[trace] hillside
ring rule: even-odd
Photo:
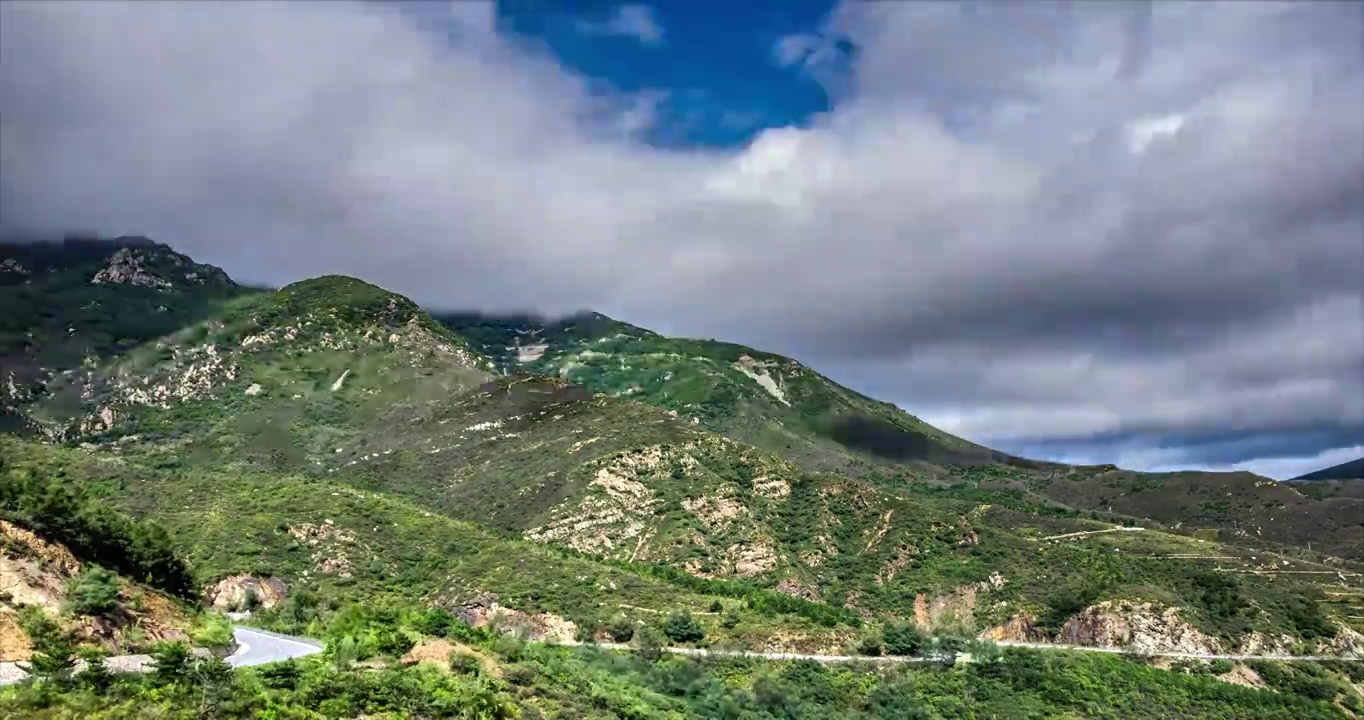
[[[1305,547],[1364,561],[1364,483],[1326,493],[1290,487],[1247,473],[1140,473],[1109,466],[1072,466],[1028,460],[993,451],[936,429],[888,403],[878,402],[843,387],[795,361],[738,345],[707,340],[669,338],[595,313],[551,321],[522,316],[503,317],[445,313],[435,317],[466,338],[505,372],[532,372],[552,375],[614,397],[634,399],[693,419],[704,428],[769,451],[804,471],[833,472],[874,480],[888,475],[928,484],[968,484],[973,488],[1021,493],[1035,503],[1052,503],[1114,517],[1159,523],[1172,529],[1213,528],[1225,536]]]
[[[507,372],[549,374],[609,395],[642,401],[693,418],[707,428],[764,449],[776,451],[810,469],[846,470],[871,458],[900,462],[957,463],[970,464],[1010,459],[1006,456],[940,431],[890,404],[877,401],[839,385],[789,358],[719,341],[670,338],[593,313],[548,323],[520,317],[503,318],[465,314],[440,314],[436,318],[469,340]]]
[[[232,639],[224,620],[203,613],[187,567],[176,554],[165,531],[157,525],[135,521],[54,480],[19,472],[6,461],[0,468],[0,544],[0,662],[28,661],[44,625],[72,635],[74,642],[117,654],[140,652],[158,641],[190,640],[209,645],[224,645]]]
[[[595,314],[540,328],[446,315],[438,322],[407,299],[353,278],[330,276],[295,283],[275,292],[230,291],[209,301],[187,294],[197,319],[135,347],[87,361],[79,372],[56,376],[19,411],[41,441],[4,440],[17,474],[67,475],[112,505],[167,524],[202,587],[233,576],[274,577],[294,591],[339,598],[463,605],[486,592],[546,625],[592,632],[620,614],[638,619],[680,607],[704,614],[716,603],[737,622],[702,614],[708,635],[768,647],[837,648],[852,641],[861,626],[911,618],[924,628],[1148,649],[1343,649],[1360,646],[1360,562],[1321,553],[1361,547],[1351,498],[1310,498],[1250,476],[1157,476],[1020,461],[948,435],[893,407],[838,386],[792,360],[725,343],[670,339]]]
[[[208,316],[223,300],[252,292],[233,283],[220,268],[197,263],[165,246],[144,238],[120,238],[113,240],[70,238],[61,241],[32,243],[0,243],[0,305],[6,309],[0,316],[0,430],[19,430],[18,406],[44,396],[51,384],[76,377],[80,369],[129,350]]]
[[[1300,476],[1292,479],[1296,481],[1343,480],[1364,480],[1364,457]]]

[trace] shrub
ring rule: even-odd
[[[855,653],[860,655],[876,657],[882,655],[884,648],[884,641],[880,633],[874,631],[865,634],[859,639],[855,648]]]
[[[77,655],[85,664],[84,670],[77,676],[80,684],[93,690],[98,694],[104,693],[113,682],[113,676],[105,662],[106,653],[102,648],[87,646],[78,650]]]
[[[635,633],[634,640],[637,656],[643,661],[651,664],[657,662],[662,656],[662,644],[663,639],[658,630],[650,626],[645,626]]]
[[[606,628],[607,635],[613,642],[620,643],[625,643],[630,641],[633,637],[635,633],[635,627],[633,622],[623,616],[618,616],[613,618]]]
[[[20,627],[28,634],[33,650],[26,672],[40,679],[47,680],[66,680],[75,665],[75,644],[70,634],[40,608],[31,605],[23,610],[20,617]]]
[[[90,566],[68,582],[67,590],[71,609],[74,613],[87,616],[106,617],[110,615],[118,608],[119,584],[116,574],[97,566]]]
[[[899,622],[889,625],[884,632],[885,651],[888,655],[899,656],[917,655],[922,651],[927,643],[926,635],[914,625],[906,622]]]
[[[482,669],[482,663],[476,656],[460,650],[452,650],[449,659],[449,666],[452,672],[457,674],[472,675],[480,674]]]
[[[688,612],[674,612],[668,617],[663,626],[663,632],[665,636],[674,642],[681,643],[696,643],[704,639],[705,635],[704,629]]]
[[[153,659],[151,676],[158,685],[171,685],[185,682],[190,678],[192,669],[191,662],[191,654],[189,646],[182,642],[165,642],[156,644],[151,653]]]

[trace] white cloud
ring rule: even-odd
[[[1223,464],[1191,464],[1180,461],[1180,455],[1175,452],[1156,450],[1120,453],[1116,459],[1105,460],[1129,469],[1155,472],[1170,472],[1182,470],[1190,470],[1216,472],[1249,472],[1276,480],[1289,480],[1314,471],[1335,466],[1364,456],[1364,445],[1335,448],[1306,456],[1296,457],[1265,457],[1243,462]]]
[[[487,5],[454,4],[455,45],[381,4],[135,3],[0,3],[0,217],[7,224],[90,228],[161,238],[246,280],[282,282],[324,272],[350,272],[434,305],[563,311],[589,306],[668,332],[724,337],[798,355],[972,437],[1051,438],[1110,432],[1236,428],[1265,433],[1303,423],[1359,422],[1364,344],[1361,310],[1364,99],[1357,85],[1362,32],[1338,5],[1309,3],[1252,12],[1243,4],[1158,4],[1146,26],[1101,3],[1064,15],[1039,4],[969,15],[956,4],[854,3],[837,12],[821,36],[829,44],[845,35],[860,46],[847,93],[834,111],[805,128],[772,128],[739,151],[664,151],[633,140],[651,123],[658,96],[604,99],[551,59],[498,36]],[[663,34],[639,17],[630,26],[645,41]],[[1160,137],[1131,153],[1132,127]]]
[[[653,46],[662,44],[664,40],[664,30],[658,22],[653,9],[647,5],[627,4],[618,7],[610,17],[602,21],[580,20],[578,26],[580,31],[588,34],[629,37],[634,38],[644,45]]]

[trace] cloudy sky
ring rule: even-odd
[[[330,271],[355,274],[436,307],[557,312],[590,308],[667,333],[722,338],[792,355],[839,379],[971,439],[1039,457],[1149,467],[1243,467],[1280,479],[1364,453],[1364,3],[824,3],[688,0],[642,5],[516,2],[393,3],[19,2],[0,3],[0,220],[7,231],[82,229],[152,236],[248,281],[278,284]]]

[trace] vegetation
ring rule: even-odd
[[[1300,493],[1242,474],[1151,474],[1027,461],[977,446],[839,385],[790,359],[723,342],[669,338],[592,313],[549,323],[527,317],[429,316],[409,300],[353,278],[323,276],[271,292],[243,290],[217,271],[147,241],[127,241],[122,261],[103,243],[3,250],[44,273],[0,276],[0,300],[20,299],[21,311],[0,321],[0,370],[15,373],[0,398],[29,437],[0,436],[0,517],[68,548],[88,569],[68,583],[69,612],[82,617],[124,617],[120,592],[142,582],[192,603],[199,588],[233,574],[285,580],[288,600],[255,618],[268,628],[327,640],[324,656],[236,673],[175,643],[154,647],[155,672],[137,678],[90,671],[68,679],[76,657],[100,665],[60,621],[24,610],[38,681],[3,693],[3,703],[23,717],[356,717],[988,717],[1334,717],[1353,708],[1346,669],[1268,666],[1261,675],[1277,694],[1235,687],[1215,678],[1235,668],[1192,662],[1165,673],[1130,659],[1016,652],[972,639],[992,625],[1052,638],[1078,613],[1108,600],[1150,604],[1231,648],[1255,633],[1322,648],[1349,641],[1339,630],[1360,616],[1350,592],[1364,571],[1364,495],[1335,480]],[[457,620],[473,601],[514,609],[543,623],[574,622],[577,640],[632,644],[629,655],[532,643]],[[826,665],[670,655],[665,645],[922,657],[930,663]],[[195,645],[220,647],[231,641],[226,619],[198,616],[188,630]],[[436,637],[453,647],[441,662],[404,668],[398,658]],[[92,283],[93,276],[120,262],[125,281]]]
[[[119,590],[117,576],[106,569],[96,566],[90,566],[68,584],[67,589],[72,611],[80,615],[95,616],[108,616],[118,608]]]
[[[70,683],[57,679],[0,690],[0,707],[25,717],[154,718],[344,718],[357,716],[483,718],[847,718],[1082,717],[1135,719],[1150,718],[1344,718],[1344,685],[1327,671],[1268,663],[1258,671],[1280,692],[1260,691],[1224,683],[1205,673],[1166,672],[1123,657],[1010,650],[959,664],[872,665],[864,664],[825,665],[809,661],[772,662],[733,658],[691,658],[672,655],[621,654],[586,647],[560,647],[514,642],[427,610],[345,607],[318,622],[328,649],[320,656],[233,673],[225,672],[220,660],[192,660],[182,645],[157,648],[153,673]],[[438,638],[459,648],[443,661],[403,667],[396,658],[415,645]]]
[[[9,454],[0,453],[0,517],[28,529],[51,541],[62,543],[78,558],[112,568],[122,574],[181,597],[193,598],[196,591],[188,566],[178,557],[173,542],[163,527],[152,521],[132,519],[91,496],[86,488],[60,470],[49,476],[12,466]]]

